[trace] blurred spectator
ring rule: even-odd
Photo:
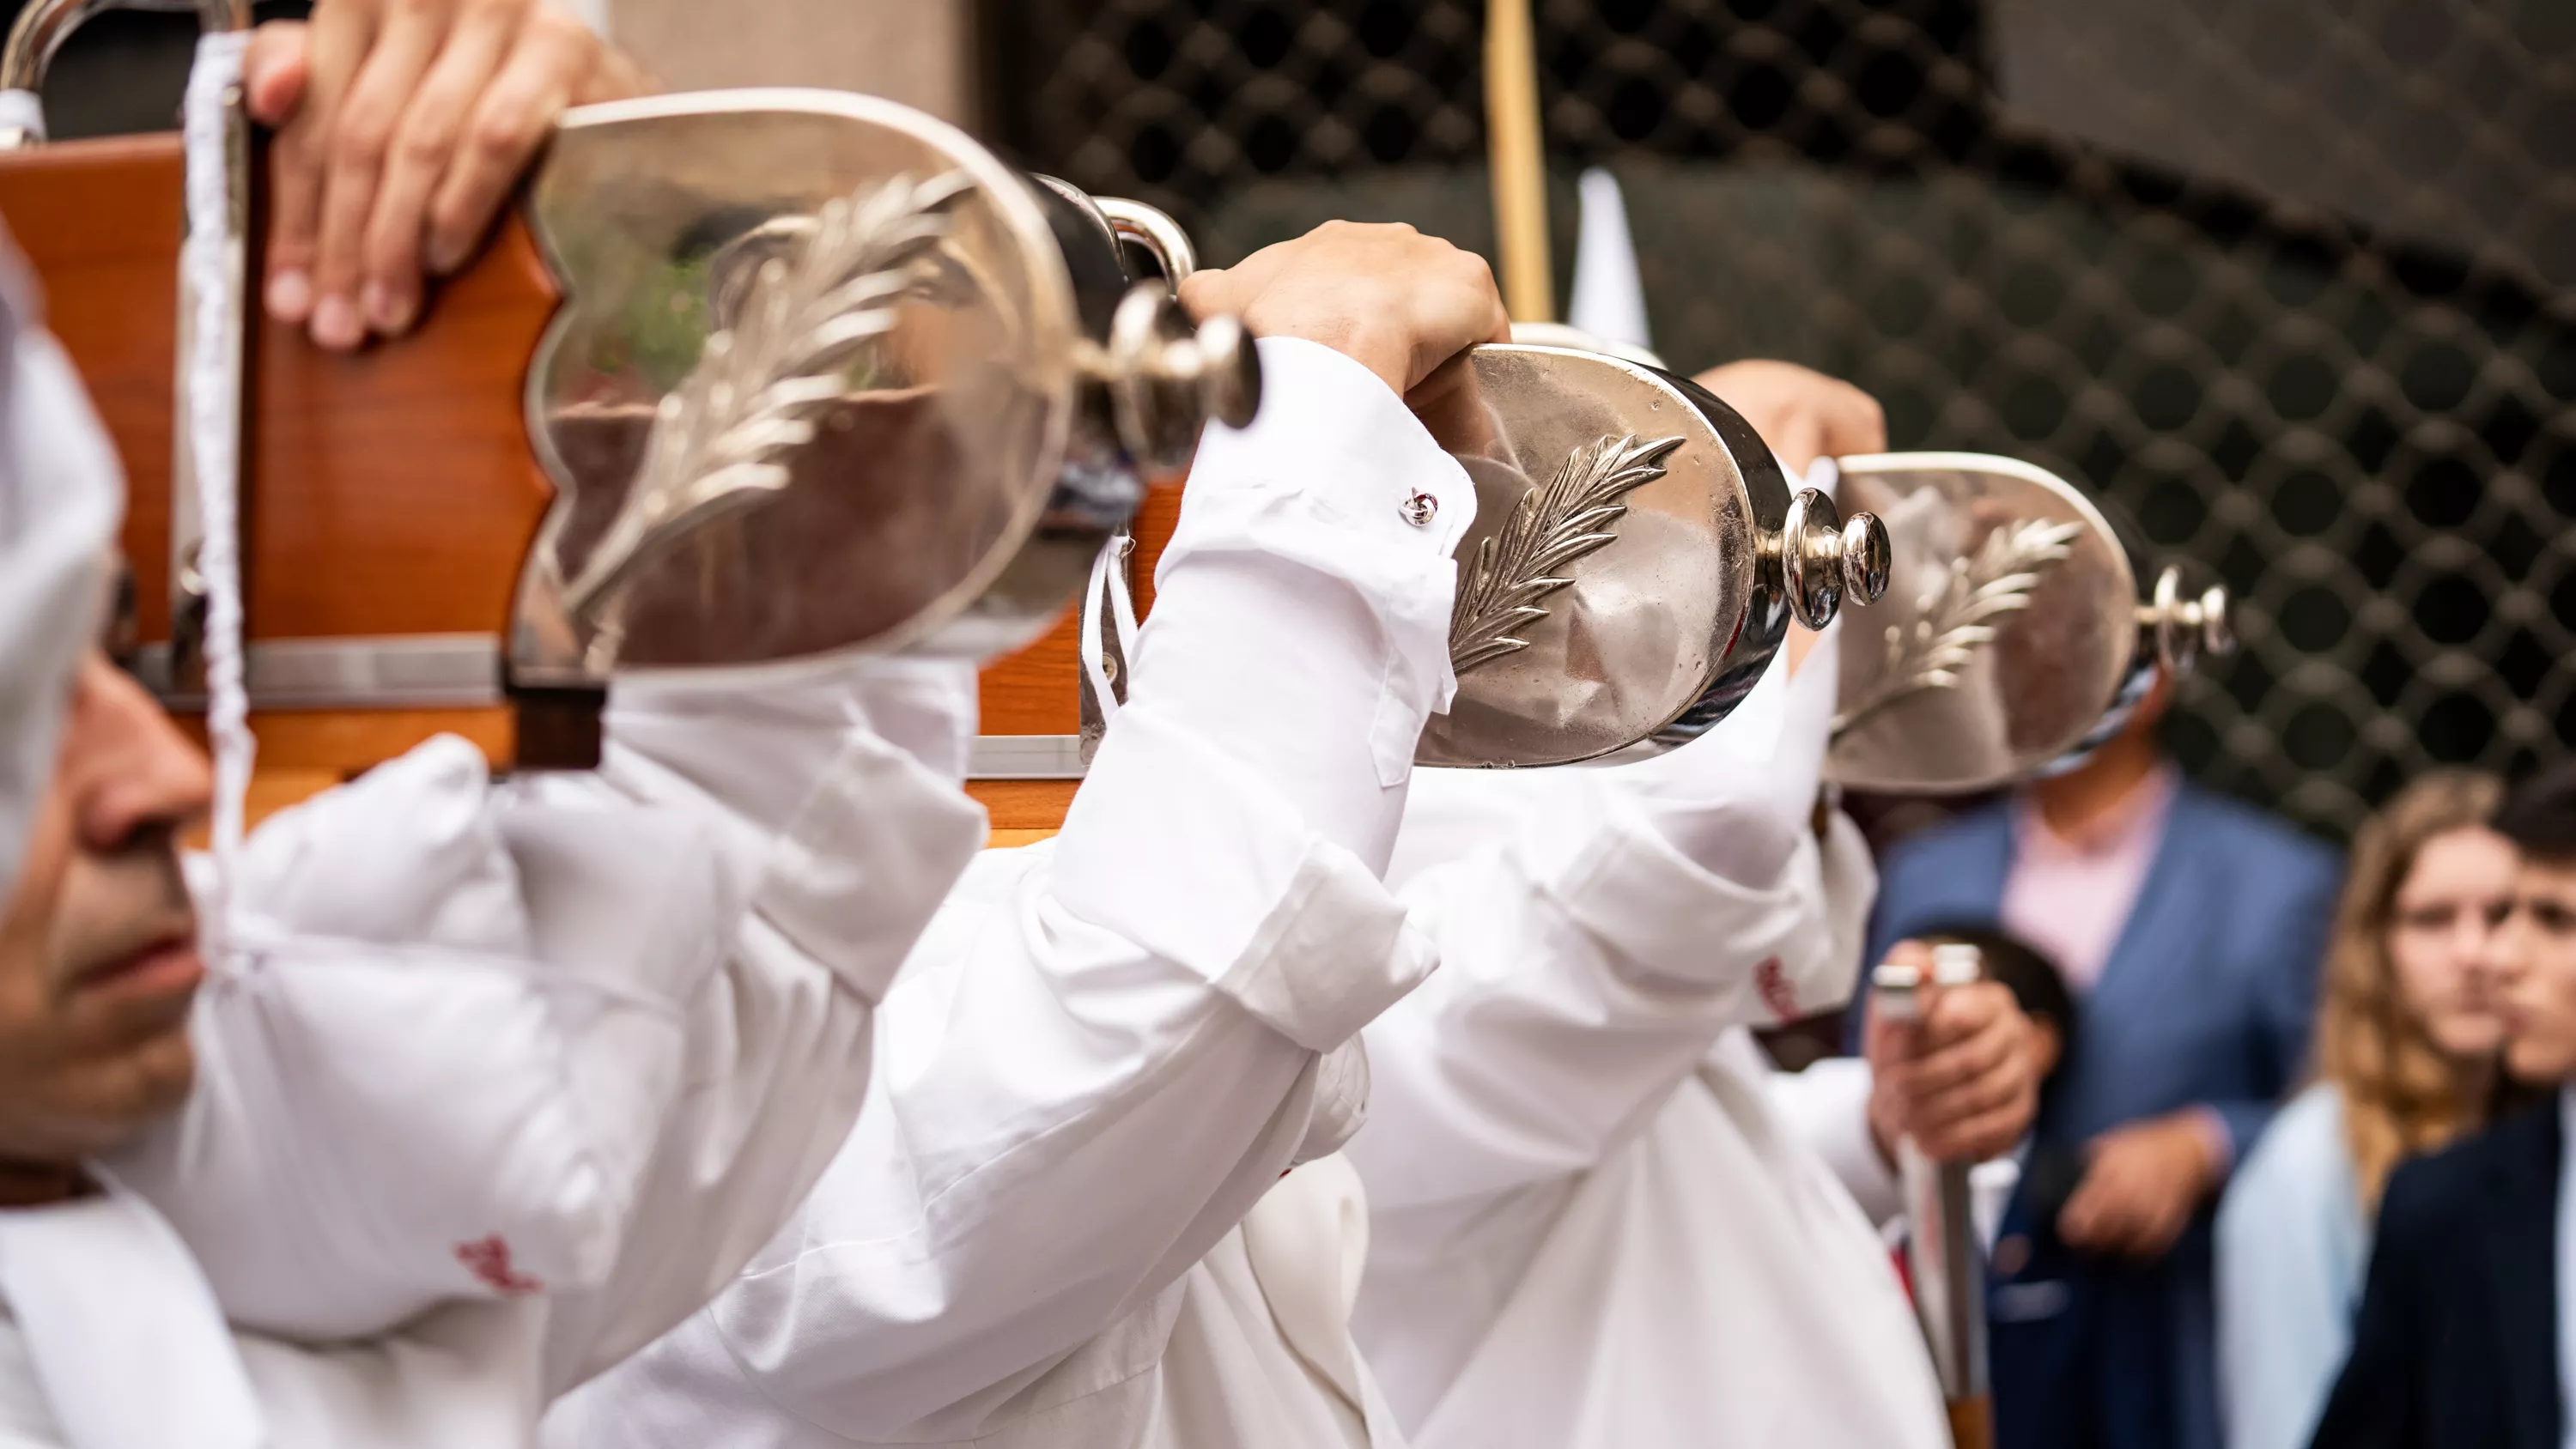
[[[2443,1146],[2482,1122],[2504,1029],[2489,967],[2492,935],[2512,907],[2517,865],[2514,847],[2489,826],[2501,794],[2501,782],[2480,773],[2443,772],[2416,781],[2376,814],[2359,833],[2327,963],[2317,1040],[2318,1080],[2281,1112],[2237,1173],[2221,1206],[2217,1226],[2220,1377],[2229,1449],[2299,1449],[2308,1442],[2345,1356],[2382,1189],[2399,1161]]]
[[[2152,730],[2170,691],[2160,684],[2122,732],[2081,765],[1898,846],[1887,859],[1867,960],[1933,921],[1993,921],[2056,961],[2084,1009],[2061,1083],[2041,1113],[2037,1138],[2081,1152],[2061,1169],[2035,1155],[2015,1198],[2029,1236],[2026,1272],[2049,1274],[2045,1291],[1998,1291],[1992,1346],[2000,1449],[2219,1449],[2209,1207],[2235,1160],[2248,1151],[2303,1068],[2316,973],[2333,905],[2338,868],[2330,851],[2284,825],[2190,786],[2160,752]]]
[[[2401,1164],[2388,1179],[2351,1351],[2312,1442],[2320,1449],[2558,1449],[2569,1432],[2564,1390],[2576,1381],[2576,1193],[2569,1182],[2568,1118],[2576,1099],[2562,1084],[2549,1100],[2437,1153]],[[2505,1022],[2504,1070],[2526,1083],[2564,1084],[2576,1077],[2576,765],[2569,764],[2513,791],[2494,823],[2520,854],[2511,910],[2491,939],[2491,961]]]

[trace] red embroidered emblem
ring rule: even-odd
[[[519,1273],[513,1268],[511,1250],[503,1238],[496,1234],[478,1241],[461,1243],[454,1248],[454,1256],[477,1280],[502,1296],[525,1296],[543,1291],[544,1284],[536,1278]]]
[[[1775,956],[1764,960],[1756,969],[1755,977],[1757,988],[1762,1000],[1778,1021],[1794,1021],[1800,1014],[1796,991],[1786,978],[1782,960]]]

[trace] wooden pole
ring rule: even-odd
[[[1489,0],[1485,58],[1485,85],[1502,291],[1515,321],[1546,322],[1555,320],[1543,143],[1534,34],[1529,0]]]
[[[1972,1399],[1948,1401],[1948,1418],[1955,1449],[1994,1449],[1994,1431],[1991,1400],[1981,1397]]]

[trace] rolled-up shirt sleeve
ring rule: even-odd
[[[975,718],[973,672],[963,665],[899,660],[837,660],[802,666],[748,687],[715,674],[621,682],[608,715],[609,755],[597,776],[565,786],[607,792],[714,819],[748,895],[722,964],[683,1005],[686,1033],[677,1096],[663,1115],[612,1270],[601,1287],[560,1300],[549,1317],[547,1391],[558,1394],[641,1348],[714,1296],[791,1215],[845,1140],[871,1081],[872,1019],[897,970],[987,836],[985,817],[959,786]]]
[[[1409,1221],[1429,1232],[1481,1199],[1594,1167],[1673,1091],[1729,1026],[1780,1022],[1837,1004],[1851,978],[1823,918],[1832,911],[1828,853],[1807,825],[1831,694],[1831,655],[1822,655],[1816,682],[1790,696],[1777,741],[1756,741],[1751,760],[1714,735],[1649,764],[1566,771],[1531,785],[1469,778],[1426,790],[1406,828],[1470,845],[1459,859],[1424,864],[1402,887],[1415,922],[1434,938],[1443,964],[1435,979],[1367,1029],[1373,1083],[1369,1124],[1350,1146],[1382,1229],[1401,1235]],[[1713,868],[1709,855],[1748,833],[1777,839],[1776,849]],[[1477,825],[1459,829],[1430,817],[1444,805],[1482,813]]]

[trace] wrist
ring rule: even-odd
[[[1285,316],[1256,308],[1244,316],[1245,326],[1254,336],[1265,339],[1293,339],[1314,344],[1338,354],[1366,369],[1400,398],[1408,391],[1413,350],[1406,336],[1369,320],[1344,313],[1308,317],[1291,308]]]
[[[80,1198],[94,1190],[85,1171],[76,1163],[0,1159],[0,1210],[46,1207]]]
[[[2234,1148],[2232,1134],[2224,1119],[2214,1108],[2200,1104],[2177,1114],[2179,1129],[2185,1133],[2197,1152],[2197,1162],[2203,1194],[2213,1193],[2223,1184],[2233,1166]]]

